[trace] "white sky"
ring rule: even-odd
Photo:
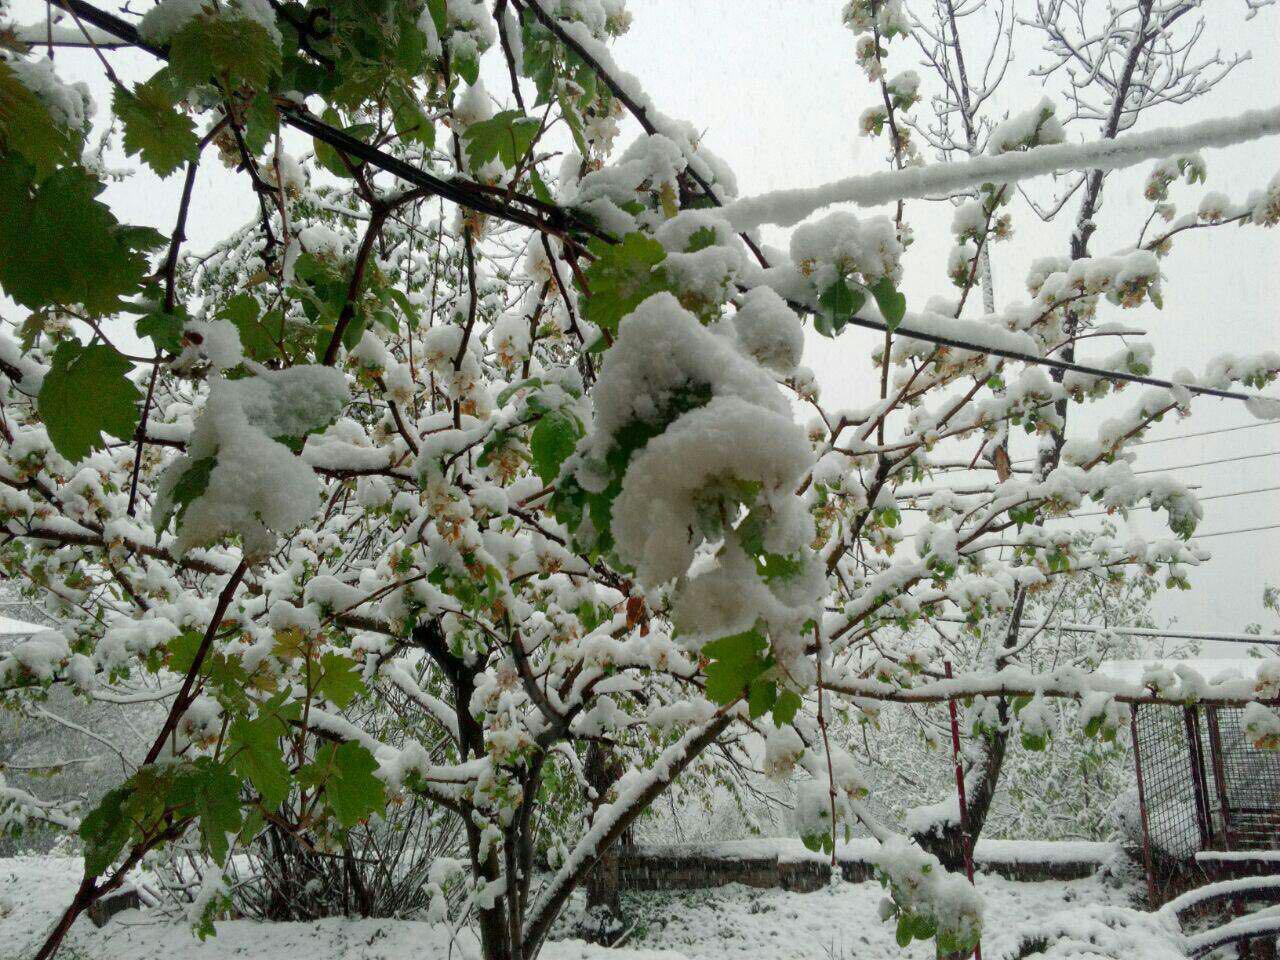
[[[858,118],[875,93],[853,61],[853,36],[839,24],[839,0],[632,0],[633,27],[614,49],[618,63],[638,76],[661,110],[705,130],[705,143],[734,168],[743,195],[817,183],[883,168],[882,144],[857,135]],[[1148,328],[1156,345],[1155,374],[1169,374],[1184,367],[1198,372],[1215,353],[1280,349],[1280,230],[1228,227],[1181,236],[1165,265],[1165,310],[1122,311],[1104,305],[1105,317]],[[1203,540],[1216,558],[1192,573],[1192,592],[1162,591],[1155,600],[1157,622],[1176,621],[1185,629],[1238,631],[1253,620],[1280,629],[1260,604],[1263,586],[1280,582],[1279,530]],[[1205,99],[1185,107],[1162,108],[1147,125],[1164,125],[1273,105],[1280,99],[1280,10],[1266,10],[1247,23],[1239,0],[1219,0],[1205,47],[1230,53],[1251,50],[1254,55]],[[818,372],[826,401],[835,407],[865,404],[875,393],[867,356],[874,334],[849,329],[837,342],[810,337],[805,362]],[[918,241],[907,254],[905,289],[910,309],[934,294],[953,295],[945,274],[951,208],[915,201],[907,209]],[[1014,207],[1015,240],[994,249],[998,304],[1026,297],[1021,280],[1031,258],[1065,254],[1074,205],[1061,222],[1043,226],[1024,204]],[[244,178],[234,178],[215,163],[203,164],[190,217],[188,249],[196,250],[253,215],[253,200]],[[1238,200],[1280,171],[1280,140],[1274,139],[1206,153],[1210,179],[1206,187],[1174,189],[1174,199],[1190,211],[1204,190],[1219,190]],[[1280,423],[1232,433],[1141,447],[1138,467],[1172,467],[1249,453],[1280,451]],[[1099,255],[1133,242],[1150,205],[1140,195],[1148,165],[1109,178],[1092,252]],[[160,181],[144,171],[107,191],[123,219],[171,229],[181,177]],[[1203,496],[1280,483],[1279,457],[1174,471]],[[1203,533],[1280,523],[1280,491],[1205,502]],[[1197,400],[1191,420],[1157,425],[1151,437],[1165,437],[1255,422],[1238,402]],[[1047,91],[1024,76],[1041,52],[1020,44],[998,111],[1027,109]],[[56,57],[65,78],[87,80],[101,103],[110,93],[92,52],[63,50]],[[156,68],[147,56],[124,51],[107,54],[125,81],[144,79]],[[891,48],[890,72],[918,66],[914,48],[900,41]],[[1133,531],[1155,537],[1165,529],[1144,510],[1129,521]],[[14,12],[27,23],[42,18],[44,5],[36,0],[16,0]],[[500,96],[506,85],[495,61],[490,88]],[[785,232],[769,230],[766,240],[785,247]],[[624,146],[637,130],[628,124],[620,141]]]

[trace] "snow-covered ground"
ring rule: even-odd
[[[717,889],[636,895],[628,900],[638,927],[630,942],[649,947],[671,949],[692,960],[722,960],[726,958],[833,958],[837,960],[879,960],[934,957],[933,945],[916,942],[903,951],[894,941],[894,924],[880,921],[877,908],[885,893],[876,882],[838,883],[814,893],[796,893],[775,889],[761,890],[735,885]],[[1111,885],[1096,877],[1077,881],[1013,882],[994,875],[979,875],[976,883],[986,902],[983,958],[1008,957],[1020,940],[1016,933],[1064,911],[1078,911],[1083,907],[1128,907],[1135,891],[1130,883]]]
[[[835,883],[822,891],[804,894],[731,885],[720,889],[638,894],[626,898],[634,926],[623,950],[606,950],[577,941],[557,940],[542,955],[549,960],[701,960],[815,958],[886,960],[933,957],[931,945],[916,943],[904,951],[894,943],[894,925],[881,922],[877,912],[883,892],[877,883]],[[332,919],[306,923],[219,922],[216,937],[200,943],[187,925],[147,912],[128,911],[117,916],[101,930],[82,919],[74,929],[64,955],[70,960],[230,960],[237,957],[275,960],[427,960],[474,957],[474,941],[464,933],[452,938],[444,926],[416,921]],[[1153,941],[1151,925],[1127,908],[1140,892],[1133,882],[1105,874],[1076,881],[1016,882],[981,874],[977,884],[987,903],[984,958],[1014,956],[1021,932],[1062,928],[1086,930],[1091,923],[1107,928],[1114,947],[1132,939],[1138,955],[1156,960],[1180,955]],[[77,858],[23,857],[0,860],[0,960],[25,959],[72,893],[81,864]]]

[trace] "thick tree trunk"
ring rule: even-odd
[[[584,939],[607,945],[616,942],[625,929],[620,897],[618,849],[622,842],[608,847],[585,880],[586,910],[580,932]],[[610,745],[593,742],[588,747],[584,768],[587,781],[594,793],[593,808],[608,801],[610,794],[622,772],[621,765]]]

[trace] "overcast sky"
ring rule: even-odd
[[[614,49],[618,62],[638,77],[663,112],[692,121],[705,135],[705,143],[734,167],[742,194],[802,186],[885,168],[881,145],[858,135],[858,117],[876,94],[853,62],[853,36],[840,25],[838,0],[632,0],[633,27]],[[1147,328],[1156,345],[1155,373],[1168,374],[1185,367],[1197,372],[1217,353],[1280,349],[1280,230],[1226,227],[1183,237],[1165,263],[1165,310],[1120,311],[1103,304],[1104,318]],[[1280,620],[1262,610],[1263,585],[1280,582],[1279,530],[1204,539],[1215,558],[1192,574],[1193,591],[1157,594],[1156,619],[1191,629],[1238,631],[1253,620],[1280,630]],[[1179,123],[1280,102],[1280,10],[1265,10],[1246,23],[1239,0],[1219,0],[1204,50],[1254,54],[1206,98],[1188,106],[1162,108],[1146,126]],[[1280,450],[1280,423],[1245,430],[1143,446],[1137,468],[1170,467],[1203,496],[1280,484],[1280,456],[1189,469],[1183,464]],[[875,395],[867,358],[873,334],[851,330],[835,342],[811,336],[805,362],[818,372],[826,400],[837,406],[864,404]],[[907,207],[918,241],[908,253],[904,288],[910,306],[951,291],[944,275],[952,209],[918,200]],[[1039,256],[1066,254],[1073,204],[1062,221],[1043,226],[1022,203],[1014,211],[1015,240],[996,249],[997,304],[1027,298],[1022,284],[1028,262]],[[1238,201],[1280,171],[1280,140],[1274,139],[1207,153],[1209,185],[1174,191],[1184,210],[1193,210],[1203,190],[1221,190]],[[253,201],[246,182],[209,163],[203,165],[188,226],[192,251],[250,217]],[[1100,255],[1132,243],[1151,206],[1141,196],[1147,165],[1109,178],[1092,251]],[[144,171],[107,191],[122,218],[170,229],[181,177],[161,182]],[[1204,502],[1202,533],[1280,523],[1280,493],[1270,492]],[[1235,401],[1197,400],[1191,420],[1158,425],[1150,436],[1161,438],[1257,422]],[[1034,44],[1019,44],[998,112],[1031,108],[1047,90],[1025,73],[1042,59]],[[60,50],[57,60],[65,77],[88,80],[100,102],[110,93],[92,53]],[[156,69],[148,57],[124,51],[109,55],[125,80],[143,79]],[[1165,529],[1145,511],[1137,511],[1128,523],[1133,532],[1156,537]],[[915,53],[901,41],[892,48],[891,71],[917,66]],[[43,3],[16,0],[14,11],[29,22],[43,17]],[[766,240],[785,248],[786,232],[769,230]],[[505,89],[495,62],[491,90]],[[1213,653],[1239,654],[1240,648],[1218,648]],[[1052,185],[1042,180],[1033,186],[1041,193]],[[622,145],[637,132],[628,125]]]

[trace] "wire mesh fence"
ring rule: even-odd
[[[1205,711],[1213,744],[1214,775],[1217,782],[1222,824],[1221,844],[1230,850],[1273,849],[1280,848],[1280,757],[1273,751],[1262,750],[1253,746],[1243,729],[1243,710],[1234,708],[1211,708]]]
[[[1243,730],[1243,710],[1236,708],[1191,706],[1181,709],[1145,704],[1137,707],[1137,749],[1149,841],[1154,855],[1175,860],[1189,860],[1197,851],[1209,849],[1230,850],[1280,849],[1280,753],[1255,748]]]
[[[1139,759],[1148,836],[1153,854],[1178,861],[1189,859],[1206,844],[1206,828],[1192,753],[1192,744],[1184,711],[1144,704],[1137,706],[1137,754]]]

